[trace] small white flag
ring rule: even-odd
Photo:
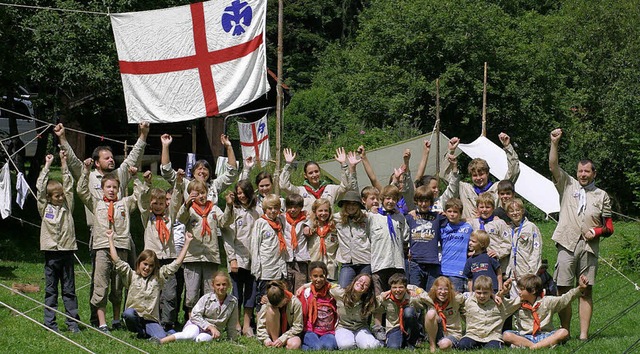
[[[256,162],[260,161],[263,166],[269,161],[270,157],[269,137],[267,123],[267,114],[256,122],[248,123],[242,123],[238,122],[240,142],[242,149],[243,161],[250,157]]]

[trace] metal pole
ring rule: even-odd
[[[439,79],[436,79],[436,121],[435,125],[436,127],[435,131],[436,139],[436,179],[439,184],[440,172],[440,138],[439,140],[440,134],[440,107],[439,84]]]

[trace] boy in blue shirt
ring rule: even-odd
[[[440,226],[446,222],[446,218],[438,213],[431,211],[435,197],[435,193],[427,186],[420,186],[415,190],[414,199],[417,209],[412,211],[405,217],[410,230],[410,242],[409,255],[406,266],[410,284],[417,286],[423,289],[430,289],[435,279],[441,275],[438,244],[440,241]]]
[[[487,254],[487,249],[490,243],[490,236],[485,230],[474,230],[471,235],[469,245],[469,250],[473,253],[467,260],[465,266],[464,273],[468,280],[468,289],[472,289],[474,280],[483,275],[488,276],[492,281],[494,294],[502,287],[502,272],[499,261]]]
[[[462,220],[461,216],[463,208],[461,200],[457,198],[450,198],[445,205],[445,214],[448,220],[441,229],[440,233],[442,249],[441,270],[442,274],[450,279],[453,284],[456,291],[462,293],[465,289],[467,280],[464,274],[464,268],[466,263],[468,246],[472,228],[470,224]]]

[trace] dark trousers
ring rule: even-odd
[[[409,346],[415,346],[421,334],[421,329],[418,312],[412,306],[408,306],[403,308],[403,323],[406,333],[402,333],[400,326],[395,327],[387,333],[387,337],[386,344],[389,349],[400,349]]]
[[[66,315],[72,318],[79,320],[77,299],[75,289],[74,260],[73,251],[45,251],[45,258],[44,274],[45,278],[45,297],[44,302],[47,306],[57,309],[58,297],[58,283],[61,283],[62,295]],[[48,327],[54,329],[58,329],[56,321],[56,312],[45,307],[44,312],[44,324]],[[65,321],[69,328],[78,328],[78,324],[67,317]]]
[[[353,280],[357,275],[365,273],[367,274],[371,274],[371,266],[368,264],[358,264],[346,263],[341,265],[338,283],[343,289],[347,287]]]
[[[166,281],[161,292],[160,303],[160,317],[161,325],[165,328],[172,329],[177,320],[179,309],[179,299],[178,286],[177,276],[174,274]],[[160,265],[163,266],[172,263],[175,259],[160,259]]]
[[[488,349],[499,349],[503,348],[503,343],[499,341],[495,340],[487,342],[479,342],[472,339],[468,337],[463,337],[460,341],[458,347],[459,350],[469,350],[481,348]]]

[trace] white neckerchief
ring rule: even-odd
[[[592,182],[586,186],[580,188],[578,195],[579,199],[578,203],[578,207],[577,214],[580,215],[585,212],[586,208],[586,191],[595,189],[595,182]]]

